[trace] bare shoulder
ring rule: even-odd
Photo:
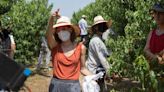
[[[151,36],[153,31],[155,30],[153,30],[149,32],[148,36]]]
[[[79,43],[81,46],[80,45],[82,53],[86,51],[86,48],[84,44],[83,43]]]
[[[152,32],[155,30],[151,30],[153,31],[150,31],[147,37],[147,43],[149,41],[152,35]]]

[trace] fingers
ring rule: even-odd
[[[162,58],[164,61],[164,55],[163,53]]]
[[[59,9],[58,9],[52,13],[52,16],[55,17],[59,18],[60,16],[59,11],[61,10]]]
[[[158,63],[162,65],[164,65],[164,61],[159,61]]]
[[[164,65],[164,62],[163,59],[164,61],[163,57],[159,56],[157,56],[158,59],[158,63]]]
[[[164,50],[162,50],[159,54],[162,56],[163,54],[164,56]]]
[[[158,61],[162,61],[162,57],[158,56],[157,55]]]

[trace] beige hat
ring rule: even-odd
[[[58,20],[57,18],[57,21],[55,25],[53,25],[53,28],[56,29],[57,27],[66,26],[71,26],[74,30],[77,36],[78,34],[79,36],[80,31],[78,27],[78,26],[72,24],[69,18],[65,16],[61,16]]]
[[[87,16],[86,15],[82,15],[82,18],[86,18]]]
[[[93,23],[92,27],[100,23],[105,23],[103,22],[107,23],[107,21],[105,21],[103,17],[100,15],[99,15],[95,17],[94,20],[94,25]]]

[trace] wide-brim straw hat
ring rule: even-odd
[[[57,20],[57,21],[55,25],[53,25],[54,30],[56,30],[56,28],[64,26],[69,26],[73,28],[73,30],[76,34],[77,37],[80,33],[80,30],[78,26],[77,25],[73,25],[68,17],[64,16],[62,16],[58,19]]]
[[[108,27],[107,21],[105,20],[104,19],[101,15],[99,15],[95,17],[94,20],[94,24],[91,26],[93,27],[98,24],[102,23],[106,23]]]

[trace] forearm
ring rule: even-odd
[[[53,24],[54,18],[55,17],[51,16],[48,23],[48,29],[46,33],[47,42],[50,49],[52,49],[54,47],[55,41],[54,37],[53,36],[54,32],[53,34]]]
[[[108,72],[109,68],[109,63],[106,61],[105,61],[101,62],[101,63],[106,72]]]
[[[53,23],[54,18],[55,17],[51,16],[48,23],[48,29],[46,33],[46,37],[52,36]]]
[[[53,33],[49,31],[49,33],[48,31],[46,35],[48,36],[46,37],[47,39],[48,46],[50,50],[53,49],[52,41],[53,39],[53,34],[52,36]]]
[[[148,50],[145,50],[145,53],[149,61],[156,60],[157,60],[159,64],[164,64],[163,60],[164,62],[164,57],[163,59],[164,56],[162,55],[160,54],[162,53],[154,54],[150,52],[152,51]]]
[[[156,55],[152,53],[149,49],[145,49],[144,51],[147,58],[150,60],[156,59]]]
[[[81,69],[81,73],[86,76],[89,75],[93,75],[86,67],[82,67]]]
[[[105,70],[107,72],[109,69],[109,64],[106,58],[107,57],[102,56],[104,55],[99,54],[99,59],[101,64]]]
[[[160,51],[159,55],[162,56],[164,56],[164,49],[161,51]]]

